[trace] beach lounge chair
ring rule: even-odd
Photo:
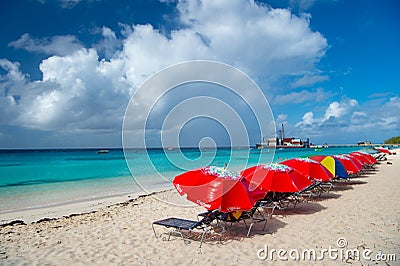
[[[168,242],[172,234],[179,235],[186,245],[190,242],[185,238],[184,231],[191,233],[196,229],[202,231],[200,242],[200,248],[201,248],[204,238],[207,233],[211,233],[209,225],[215,217],[213,213],[211,212],[202,219],[203,220],[197,221],[190,220],[179,218],[171,217],[156,221],[152,222],[152,228],[155,236],[157,239],[157,235],[154,226],[157,225],[172,229],[168,231]]]
[[[374,158],[379,162],[386,161],[386,159],[387,161],[386,154],[382,153],[378,153],[380,154],[374,155]]]
[[[267,220],[261,212],[260,213],[259,207],[261,207],[260,202],[257,202],[251,210],[247,211],[234,211],[226,213],[217,211],[214,211],[216,220],[220,227],[223,227],[223,231],[225,230],[221,223],[221,222],[226,223],[230,223],[229,229],[231,233],[232,226],[234,223],[238,223],[243,222],[247,230],[246,238],[248,237],[254,225],[258,223],[264,222],[263,231],[266,229]],[[202,217],[206,216],[210,212],[199,213],[197,217]]]
[[[272,217],[274,210],[277,209],[281,210],[286,208],[292,203],[295,207],[297,203],[301,200],[296,193],[292,192],[268,192],[262,200],[259,200],[259,204],[261,208],[267,209],[271,209],[270,217]]]
[[[323,192],[325,192],[329,193],[334,186],[332,182],[333,181],[323,181],[325,182],[318,181],[306,188],[299,192],[294,193],[295,195],[303,198],[307,200],[307,201],[311,199],[311,198],[315,198],[320,197]]]
[[[295,205],[301,201],[305,201],[307,202],[309,201],[313,198],[319,197],[325,190],[324,189],[322,186],[323,182],[315,182],[313,184],[298,192],[295,192],[294,195],[297,199],[297,202],[294,203],[294,208],[297,206]]]

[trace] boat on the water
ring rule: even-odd
[[[284,127],[282,123],[282,129],[277,132],[278,133],[278,137],[264,138],[261,142],[256,144],[257,149],[271,148],[282,149],[291,148],[289,149],[296,148],[308,148],[310,147],[310,143],[308,137],[306,140],[302,140],[299,138],[292,137],[288,138],[285,138],[284,131]]]
[[[314,150],[317,152],[320,152],[324,150],[325,149],[321,146],[316,146]]]
[[[105,149],[97,151],[98,154],[105,154],[109,153],[109,150],[106,150]]]

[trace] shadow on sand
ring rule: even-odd
[[[309,215],[323,210],[327,208],[318,203],[309,201],[310,202],[301,202],[297,204],[295,208],[290,206],[287,208],[280,210],[275,210],[274,215],[277,216],[284,216],[282,217],[289,215]]]
[[[342,196],[339,194],[333,193],[332,190],[329,192],[325,192],[320,195],[321,196],[315,197],[314,197],[308,200],[308,204],[310,202],[318,202],[330,199],[336,199]]]

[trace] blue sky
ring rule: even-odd
[[[236,67],[248,74],[259,86],[269,101],[277,125],[284,124],[286,135],[310,139],[313,143],[353,143],[364,140],[380,143],[392,136],[400,135],[400,103],[399,50],[400,4],[395,0],[371,1],[320,0],[222,1],[90,0],[28,0],[24,1],[2,0],[0,4],[1,39],[0,44],[0,148],[79,147],[120,147],[123,116],[130,99],[139,85],[148,77],[167,66],[189,60],[202,59],[219,61]],[[214,121],[200,119],[184,125],[178,133],[182,145],[195,146],[203,137],[211,137],[219,145],[228,145],[229,130]],[[159,123],[149,132],[150,145],[158,146],[163,119],[184,94],[172,93],[161,102],[151,120]],[[247,125],[250,143],[254,145],[259,139],[259,130],[254,127],[254,118],[247,107],[238,111]],[[235,99],[216,87],[211,89],[198,87],[186,96],[205,95],[227,99],[235,107]]]

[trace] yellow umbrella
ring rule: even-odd
[[[311,159],[320,162],[335,178],[335,161],[333,157],[331,156],[312,156]]]

